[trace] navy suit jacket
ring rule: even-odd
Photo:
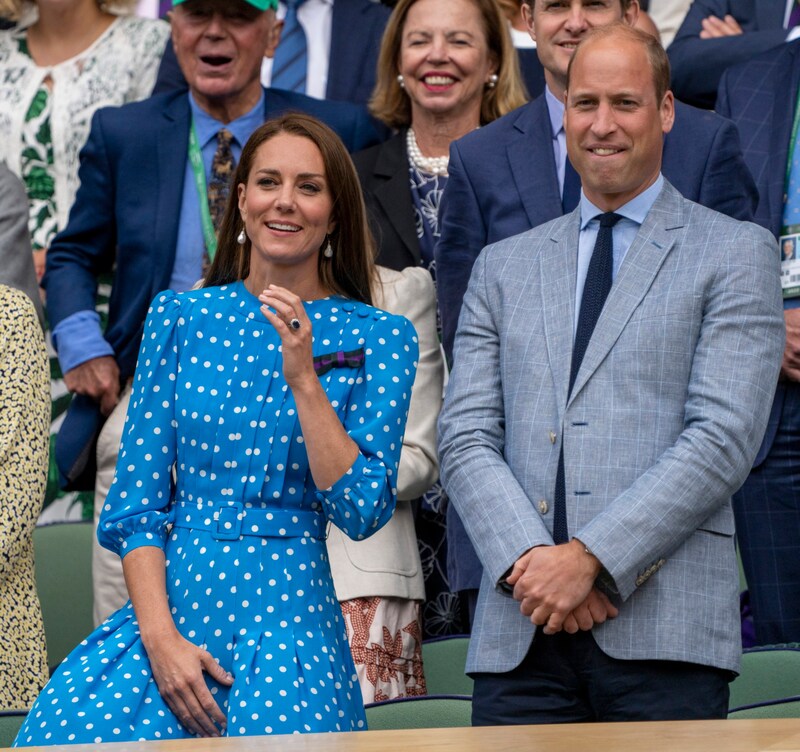
[[[120,107],[103,108],[94,115],[90,135],[81,153],[80,186],[66,227],[55,238],[48,251],[46,273],[42,283],[47,292],[48,315],[52,327],[76,312],[95,309],[98,273],[116,264],[105,337],[113,349],[124,380],[133,374],[148,306],[156,293],[168,287],[174,264],[191,118],[188,96],[185,92],[171,92]],[[318,117],[337,132],[351,152],[376,143],[379,138],[372,121],[361,107],[348,103],[332,103],[284,91],[266,89],[264,120],[295,109]],[[79,396],[72,400],[64,428],[60,431],[56,453],[63,480],[74,482],[80,473],[75,465],[88,461],[86,442],[102,422],[96,402]]]
[[[326,99],[351,102],[365,106],[375,86],[377,60],[384,29],[391,11],[386,6],[372,0],[335,0],[333,7]],[[188,88],[178,64],[170,38],[165,49],[153,94]]]
[[[450,358],[462,301],[475,260],[484,246],[521,233],[563,214],[552,143],[552,130],[544,95],[451,144],[448,183],[443,196],[439,217],[441,234],[436,250],[437,289],[443,330],[443,345]],[[755,184],[743,160],[736,127],[728,120],[677,102],[674,128],[665,138],[662,172],[684,197],[738,219],[751,219],[757,199]],[[449,512],[448,523],[448,573],[452,587],[457,590],[479,587],[481,567],[459,520]]]
[[[781,45],[786,41],[787,31],[783,27],[786,0],[694,0],[684,20],[668,50],[672,72],[672,88],[677,97],[696,106],[710,108],[714,106],[718,85],[725,69],[734,64],[746,61],[763,52]],[[699,38],[702,20],[712,14],[721,18],[728,14],[735,17],[745,32],[741,35],[706,40]]]
[[[759,200],[753,220],[772,232],[776,237],[780,236],[783,215],[785,172],[789,157],[789,146],[795,106],[795,95],[800,89],[800,41],[796,41],[758,56],[747,62],[732,67],[723,74],[719,89],[718,111],[736,123],[742,135],[742,147],[745,160],[755,179],[759,193]],[[764,440],[755,461],[755,467],[766,459],[784,410],[785,384],[779,383]]]

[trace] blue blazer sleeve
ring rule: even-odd
[[[704,168],[698,203],[734,218],[744,221],[752,221],[758,202],[758,191],[752,175],[744,159],[737,127],[730,120],[722,119],[719,129],[715,133],[708,160]]]
[[[774,28],[758,28],[755,12],[755,0],[694,0],[668,51],[672,70],[672,84],[675,95],[683,101],[701,107],[712,108],[715,102],[717,90],[722,73],[729,66],[749,59],[762,52],[786,42],[787,31],[782,28],[782,15]],[[711,15],[721,18],[730,13],[737,19],[744,31],[742,35],[705,40],[700,38],[702,20]]]
[[[104,109],[94,114],[88,139],[80,154],[79,187],[66,227],[55,237],[47,253],[46,270],[42,283],[47,292],[48,322],[53,329],[65,318],[80,311],[94,310],[99,272],[112,269],[115,255],[116,224],[114,206],[114,188],[104,129]]]

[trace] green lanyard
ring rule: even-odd
[[[210,260],[213,261],[217,250],[217,239],[211,218],[208,203],[208,194],[204,166],[194,123],[192,120],[189,143],[188,156],[193,173],[198,194],[203,234],[206,249]]]
[[[790,184],[790,178],[795,148],[797,143],[798,131],[800,128],[800,93],[799,93],[796,104],[794,117],[789,146],[788,157],[786,166],[785,187],[784,195],[787,196]],[[782,234],[794,234],[800,231],[800,225],[782,226]]]

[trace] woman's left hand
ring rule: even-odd
[[[283,375],[291,389],[297,389],[317,379],[313,365],[312,342],[312,327],[301,299],[287,289],[271,284],[258,298],[262,302],[261,311],[270,323],[274,326],[282,341],[283,365]],[[277,313],[272,312],[269,307],[273,308]]]

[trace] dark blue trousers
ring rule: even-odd
[[[555,723],[715,719],[724,719],[727,715],[729,695],[728,683],[733,677],[733,673],[721,669],[682,662],[646,660],[627,661],[611,658],[600,650],[591,633],[545,635],[539,630],[526,657],[518,667],[507,673],[474,673],[473,722],[475,726]]]

